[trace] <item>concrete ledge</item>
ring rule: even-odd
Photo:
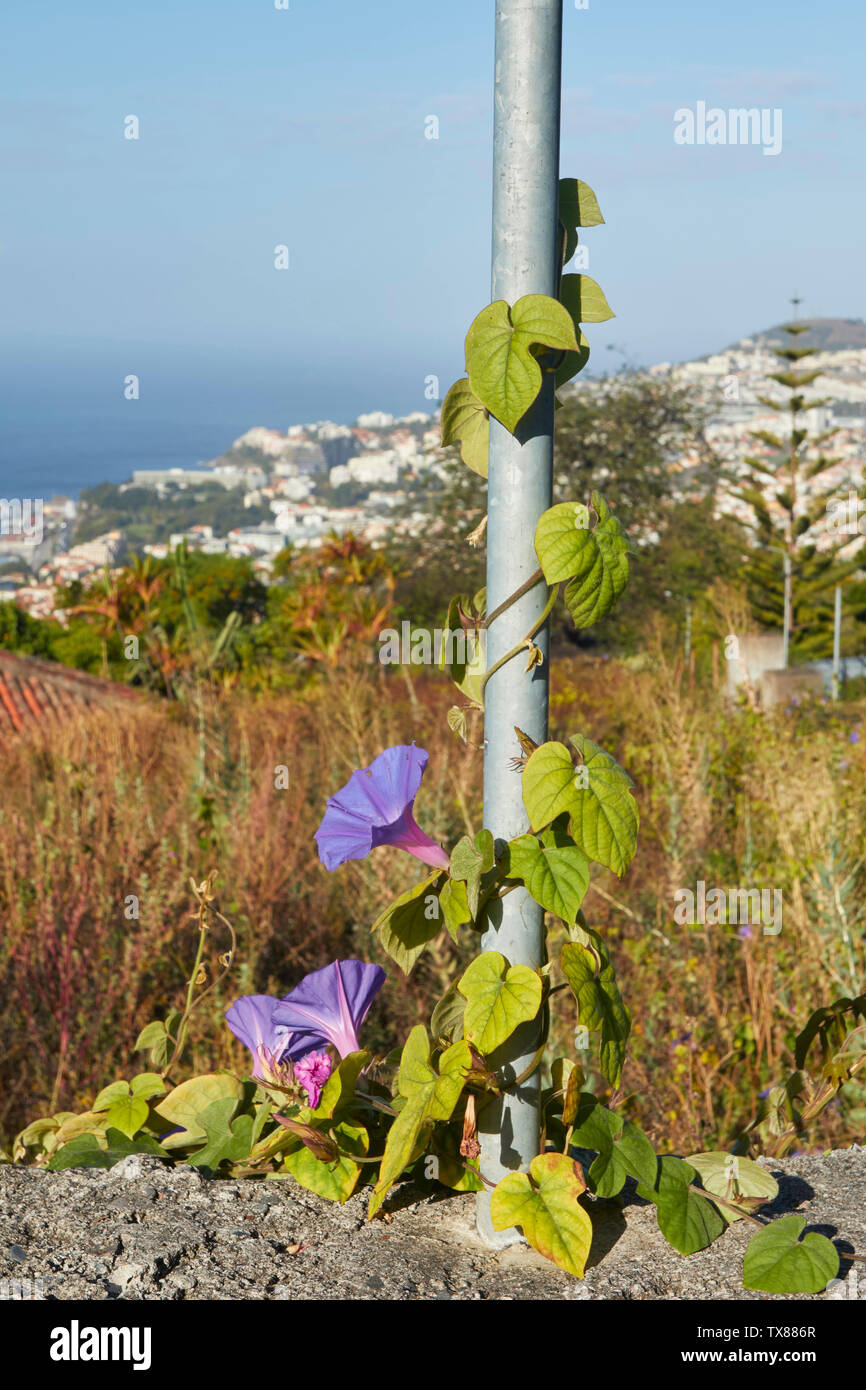
[[[741,1288],[742,1255],[753,1228],[739,1220],[708,1250],[684,1259],[668,1246],[657,1230],[654,1210],[627,1193],[624,1201],[597,1201],[593,1214],[596,1234],[586,1278],[579,1282],[522,1246],[491,1253],[474,1231],[474,1197],[405,1183],[391,1194],[383,1217],[367,1223],[364,1192],[339,1208],[287,1181],[213,1181],[191,1168],[169,1168],[156,1159],[133,1156],[112,1169],[54,1172],[0,1165],[0,1281],[41,1280],[42,1298],[62,1300],[528,1300],[766,1300],[771,1296],[747,1292]],[[768,1214],[802,1213],[810,1226],[833,1239],[841,1253],[866,1254],[866,1148],[857,1146],[823,1155],[760,1161],[778,1177],[780,1193]],[[784,1301],[828,1298],[821,1294],[785,1296]],[[857,1264],[862,1294],[866,1296],[866,1271]],[[843,1257],[840,1278],[853,1267]]]

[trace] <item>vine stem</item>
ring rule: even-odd
[[[235,957],[237,944],[235,930],[226,917],[214,907],[210,908],[214,915],[227,929],[231,944],[228,956],[228,962],[207,988],[193,1001],[193,997],[196,981],[203,958],[206,935],[209,929],[206,920],[210,882],[210,877],[202,886],[201,892],[193,882],[193,888],[198,900],[199,941],[197,953],[188,985],[186,1001],[172,1055],[160,1075],[165,1079],[181,1055],[187,1039],[190,1018],[203,1001],[228,974]]]
[[[763,1229],[768,1226],[773,1224],[772,1220],[764,1221],[753,1215],[744,1211],[733,1202],[716,1194],[699,1187],[694,1184],[690,1184],[688,1189],[706,1198],[713,1203],[727,1208],[759,1229]],[[866,1261],[866,1255],[849,1254],[845,1253],[842,1258],[853,1261]]]
[[[826,1107],[837,1094],[844,1082],[835,1085],[828,1081],[824,1081],[808,1103],[804,1105],[799,1126],[790,1123],[773,1144],[772,1151],[768,1156],[779,1158],[783,1157],[799,1135],[805,1132],[806,1128]],[[846,1082],[852,1080],[866,1063],[866,1052],[849,1064]],[[853,1032],[861,1032],[860,1027]],[[750,1129],[756,1127],[754,1121]]]
[[[727,1208],[760,1229],[771,1223],[761,1221],[756,1217],[744,1211],[733,1202],[699,1187],[694,1184],[689,1184],[689,1190],[707,1199],[711,1202]]]
[[[206,907],[204,899],[201,897],[198,911],[199,927],[199,938],[197,952],[188,984],[186,1001],[172,1055],[162,1074],[166,1078],[172,1067],[179,1057],[185,1044],[188,1031],[189,1020],[193,1006],[193,993],[203,958],[206,933],[208,929],[205,920]]]
[[[540,567],[531,575],[505,600],[479,623],[479,627],[486,628],[511,606],[532,589],[544,576]]]
[[[482,697],[487,683],[494,673],[509,661],[521,653],[536,634],[545,624],[552,610],[558,596],[560,585],[555,585],[551,590],[545,607],[540,616],[523,639],[501,657],[486,671],[479,688],[479,696]],[[517,591],[505,605],[513,600],[521,591]]]
[[[547,1044],[547,1039],[546,1037],[533,1057],[528,1067],[518,1076],[511,1082],[501,1088],[504,1092],[516,1088],[525,1082],[538,1066]]]

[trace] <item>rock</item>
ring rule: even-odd
[[[742,1289],[742,1256],[753,1229],[743,1221],[734,1222],[710,1249],[683,1259],[659,1234],[653,1209],[629,1192],[622,1201],[593,1202],[594,1240],[585,1280],[575,1280],[522,1244],[491,1252],[474,1232],[474,1197],[452,1194],[435,1185],[400,1185],[385,1204],[391,1220],[366,1221],[366,1193],[359,1193],[341,1207],[321,1200],[292,1181],[209,1180],[190,1167],[170,1169],[157,1158],[134,1155],[109,1170],[47,1170],[0,1165],[0,1278],[40,1278],[45,1299],[133,1300],[417,1300],[421,1301],[536,1300],[763,1300],[769,1296]],[[843,1256],[839,1279],[845,1280],[853,1266],[844,1253],[866,1254],[866,1148],[855,1147],[830,1153],[761,1161],[777,1178],[781,1190],[767,1215],[801,1212],[810,1227],[830,1236]]]
[[[131,1154],[117,1163],[110,1169],[106,1170],[107,1174],[112,1181],[119,1181],[132,1182],[140,1179],[148,1173],[153,1171],[154,1164],[161,1172],[165,1172],[165,1166],[161,1160],[138,1154]]]

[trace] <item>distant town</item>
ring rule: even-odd
[[[221,457],[199,467],[136,470],[128,482],[88,490],[82,502],[59,496],[39,502],[39,525],[19,519],[27,512],[20,498],[16,514],[8,498],[0,502],[0,599],[11,599],[33,617],[55,615],[55,587],[124,565],[132,553],[164,557],[181,543],[204,553],[248,557],[265,582],[282,547],[315,547],[327,534],[352,532],[378,546],[397,531],[410,532],[425,524],[426,513],[412,504],[430,481],[448,476],[450,451],[442,451],[437,413],[397,417],[380,411],[360,416],[352,427],[327,421],[291,426],[284,432],[257,424],[233,442]],[[774,394],[766,378],[780,366],[771,348],[782,343],[780,330],[771,330],[704,359],[675,365],[663,363],[649,369],[649,375],[669,374],[678,385],[689,384],[710,409],[707,437],[723,463],[734,468],[757,449],[750,431],[779,429],[779,418],[758,398]],[[827,450],[840,460],[826,478],[840,495],[863,489],[866,436],[866,325],[857,320],[812,320],[814,341],[822,347],[807,363],[822,374],[813,391],[822,400],[808,411],[804,422],[811,432],[837,430]],[[149,516],[218,512],[223,521],[198,520],[150,540],[137,512],[149,504]],[[123,514],[126,501],[135,520],[92,535],[93,521],[113,511]],[[717,500],[719,510],[739,515],[738,505],[720,485]],[[700,460],[686,456],[670,459],[670,468],[687,474]],[[604,390],[604,382],[586,380],[576,390]],[[150,533],[161,529],[151,520]]]

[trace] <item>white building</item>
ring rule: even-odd
[[[351,481],[361,484],[385,484],[397,482],[400,470],[405,464],[395,450],[365,452],[361,457],[353,459],[330,470],[329,480],[332,487],[337,487]]]
[[[279,431],[256,425],[233,442],[231,451],[255,451],[274,459],[291,457],[294,441]]]
[[[263,525],[255,528],[236,528],[231,531],[227,539],[228,551],[232,556],[240,556],[258,554],[275,554],[284,547],[286,538],[284,533],[274,527]]]

